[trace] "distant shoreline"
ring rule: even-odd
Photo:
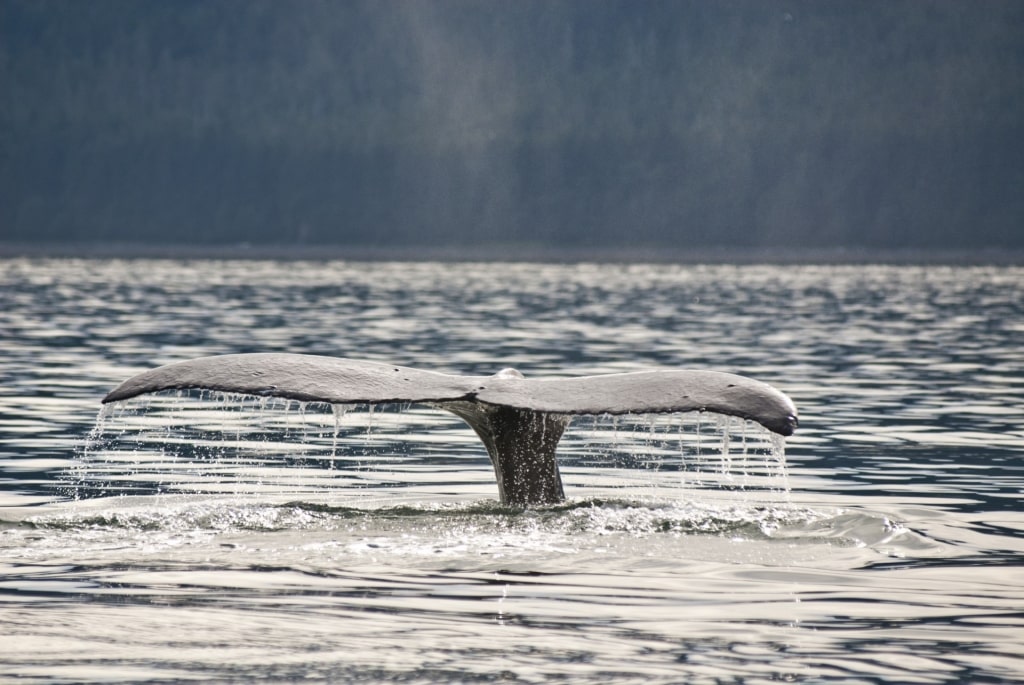
[[[579,248],[506,245],[465,247],[443,246],[403,246],[399,247],[320,245],[207,245],[100,243],[0,243],[0,258],[169,259],[331,261],[484,262],[708,264],[812,264],[975,265],[1024,265],[1024,250],[999,248],[955,249],[924,249],[916,248],[878,249],[854,247],[826,248],[785,248],[700,247],[691,249],[656,247],[621,247]]]

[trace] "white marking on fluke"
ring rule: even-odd
[[[285,353],[256,353],[205,357],[166,365],[131,377],[105,396],[103,404],[165,390],[193,388],[343,405],[361,404],[420,403],[451,411],[469,424],[483,441],[494,467],[501,503],[514,507],[558,503],[565,498],[555,454],[556,445],[574,415],[587,415],[705,411],[753,420],[776,434],[790,436],[798,425],[797,410],[789,397],[767,384],[734,374],[699,370],[667,370],[552,379],[528,379],[515,369],[505,369],[492,376],[459,376],[352,359]]]

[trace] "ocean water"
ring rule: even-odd
[[[0,682],[294,682],[993,683],[1024,682],[1024,271],[1015,267],[586,265],[10,259],[0,265]],[[558,452],[568,499],[563,505],[524,511],[502,508],[484,447],[460,420],[423,406],[337,407],[191,391],[140,398],[100,411],[101,396],[128,376],[157,365],[205,354],[284,351],[352,357],[454,373],[486,375],[512,365],[528,376],[567,376],[667,368],[713,369],[750,375],[789,393],[801,411],[801,428],[781,447],[759,426],[706,414],[576,418]]]

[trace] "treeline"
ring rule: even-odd
[[[693,0],[519,0],[507,4],[482,0],[0,0],[0,240],[331,244],[710,245],[992,246],[1024,245],[1024,3],[1011,0],[976,3],[957,0]]]

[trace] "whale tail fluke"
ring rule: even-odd
[[[749,419],[780,435],[791,435],[798,424],[796,408],[788,397],[769,385],[742,376],[712,371],[682,370],[656,371],[554,379],[528,379],[510,368],[491,376],[458,376],[372,362],[301,354],[265,353],[211,356],[170,364],[130,377],[101,400],[107,403],[165,390],[191,388],[337,404],[423,403],[458,415],[471,426],[483,442],[494,466],[501,502],[511,506],[553,504],[565,499],[554,451],[572,416],[585,415],[706,411]]]

